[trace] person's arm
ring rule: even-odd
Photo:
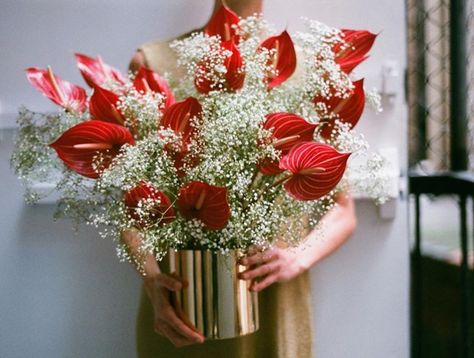
[[[351,235],[355,229],[357,224],[353,199],[347,193],[339,193],[336,199],[338,205],[323,217],[324,233],[323,239],[316,237],[322,233],[318,230],[314,230],[309,233],[304,244],[296,248],[273,248],[262,252],[257,250],[250,252],[249,256],[242,259],[241,263],[249,267],[246,271],[241,274],[241,279],[253,281],[251,289],[255,291],[260,291],[275,282],[280,282],[289,280],[304,272],[339,248]]]
[[[202,343],[204,338],[195,327],[188,325],[180,318],[171,304],[169,296],[170,291],[178,291],[188,284],[176,276],[162,273],[153,254],[148,253],[143,257],[140,251],[141,239],[138,230],[134,229],[129,229],[122,233],[121,240],[127,247],[131,256],[139,260],[144,258],[143,274],[144,287],[152,305],[154,312],[154,328],[155,332],[168,338],[174,345],[178,347],[196,343]]]

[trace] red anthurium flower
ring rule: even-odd
[[[183,135],[182,136],[184,143],[189,143],[191,137],[195,134],[196,130],[195,126],[191,122],[191,118],[199,118],[202,114],[202,108],[198,100],[193,97],[188,97],[187,99],[175,103],[166,110],[163,115],[160,123],[163,127],[172,129],[175,133]]]
[[[181,148],[179,151],[170,147],[168,151],[172,156],[175,162],[175,166],[178,171],[178,175],[182,176],[185,174],[182,170],[182,165],[186,162],[191,165],[195,162],[197,163],[195,159],[188,161],[186,157],[188,153],[188,146],[191,140],[196,133],[197,129],[191,120],[194,118],[198,120],[201,118],[202,112],[202,108],[198,100],[193,97],[188,97],[188,98],[172,105],[165,111],[161,120],[160,125],[163,127],[171,129],[182,137]]]
[[[358,122],[363,112],[365,105],[365,94],[363,86],[364,80],[362,79],[353,83],[354,87],[352,92],[349,97],[345,98],[335,97],[328,99],[321,97],[316,97],[314,100],[315,103],[322,102],[325,104],[329,112],[336,115],[339,120],[350,125],[352,129]],[[322,122],[323,126],[321,132],[322,137],[329,138],[333,130],[335,117]]]
[[[294,72],[296,68],[296,54],[293,42],[288,32],[285,30],[280,35],[271,37],[265,40],[260,46],[262,48],[266,48],[270,50],[275,49],[275,54],[271,64],[275,68],[277,75],[268,77],[268,88],[270,89],[279,85],[290,77]]]
[[[294,145],[313,140],[314,132],[317,126],[318,125],[310,123],[300,116],[290,113],[282,112],[276,113],[268,114],[264,123],[263,124],[264,129],[272,130],[272,137],[276,140],[273,145],[276,148],[282,151],[282,155],[287,154]],[[274,175],[282,172],[284,170],[279,167],[278,161],[268,160],[262,163],[259,167],[260,171],[265,175]]]
[[[87,103],[87,95],[84,89],[67,81],[63,80],[58,76],[54,75],[50,67],[49,66],[46,70],[33,67],[26,69],[27,74],[27,78],[31,84],[47,97],[55,103],[69,111],[73,112],[82,113],[85,111]]]
[[[238,43],[239,39],[236,33],[235,27],[239,23],[240,19],[238,15],[225,5],[223,4],[214,14],[211,18],[209,22],[206,26],[204,31],[207,35],[212,36],[219,35],[223,41],[228,41],[234,39]]]
[[[89,86],[93,88],[96,86],[103,86],[105,82],[112,81],[116,82],[121,85],[125,84],[125,79],[120,72],[116,69],[103,62],[99,55],[96,59],[83,54],[76,53],[75,56],[77,63],[79,69],[84,79]]]
[[[295,199],[304,201],[309,200],[316,200],[327,194],[335,187],[342,177],[346,167],[346,162],[351,153],[340,153],[330,146],[325,144],[314,142],[307,142],[294,147],[280,162],[280,168],[290,171],[291,175],[284,180],[284,186],[286,191]]]
[[[293,146],[302,142],[309,141],[313,139],[314,132],[317,125],[309,122],[302,117],[295,114],[283,112],[267,114],[263,127],[268,130],[272,130],[272,136],[278,140],[273,145],[278,149],[280,149],[284,154],[288,153]]]
[[[198,69],[195,80],[195,86],[199,93],[207,94],[211,91],[216,90],[220,90],[235,91],[243,87],[245,77],[245,73],[243,70],[243,60],[239,51],[232,40],[224,42],[221,43],[222,51],[228,53],[223,64],[226,70],[225,74],[217,73],[214,68],[211,59],[206,58],[198,65]],[[215,80],[217,79],[222,80],[224,83]]]
[[[119,99],[118,95],[99,86],[94,87],[94,92],[90,99],[89,108],[90,113],[93,119],[95,119],[117,124],[124,125],[125,121],[125,118],[121,112],[117,107],[117,103]]]
[[[142,181],[135,187],[124,194],[124,201],[126,206],[131,217],[139,222],[140,227],[144,227],[157,222],[160,224],[166,224],[172,222],[175,218],[175,212],[170,199],[162,192],[158,190],[152,185],[149,183]],[[149,221],[146,223],[137,211],[140,201],[145,202],[143,206],[144,210],[148,209],[147,213]]]
[[[243,87],[245,77],[245,73],[243,70],[243,60],[239,51],[232,40],[227,42],[223,42],[221,45],[224,49],[231,52],[231,54],[226,60],[224,64],[227,70],[225,76],[228,90],[232,90],[234,91],[239,89]]]
[[[224,228],[228,223],[230,216],[230,210],[227,198],[227,189],[224,187],[213,186],[203,182],[194,181],[180,189],[177,202],[178,208],[182,216],[186,219],[190,219],[197,218],[203,223],[205,227],[211,230],[218,230]]]
[[[332,49],[336,55],[336,61],[340,66],[342,71],[349,74],[353,69],[367,58],[367,54],[373,45],[377,35],[365,30],[352,30],[345,29],[341,30],[345,44],[338,44]]]
[[[162,94],[165,98],[164,108],[168,108],[170,106],[175,102],[175,98],[173,94],[166,81],[162,78],[155,72],[151,70],[141,66],[133,82],[135,88],[139,91],[147,92],[151,91]]]
[[[103,158],[101,170],[109,166],[111,161],[118,153],[122,145],[127,144],[134,144],[134,140],[128,129],[119,125],[102,121],[94,120],[89,120],[76,125],[64,132],[57,140],[49,145],[56,150],[57,154],[67,167],[76,172],[84,176],[91,178],[95,178],[99,177],[99,173],[93,167],[93,160],[96,155],[101,154]]]

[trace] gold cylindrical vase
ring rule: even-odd
[[[183,320],[193,325],[208,339],[220,339],[236,337],[252,333],[259,329],[258,312],[258,293],[249,291],[249,281],[245,281],[238,278],[238,273],[247,269],[237,262],[241,256],[237,250],[225,255],[208,250],[174,250],[169,252],[168,269],[170,273],[175,273],[187,281],[188,285],[179,291],[171,293],[173,306]]]

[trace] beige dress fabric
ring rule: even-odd
[[[139,358],[173,358],[177,357],[190,358],[204,357],[211,358],[312,358],[312,351],[311,300],[309,274],[306,272],[292,280],[282,283],[276,283],[259,293],[260,329],[255,333],[236,338],[220,340],[209,340],[204,343],[180,348],[176,348],[165,338],[154,333],[153,326],[153,309],[143,289],[137,320],[137,352]],[[174,76],[182,75],[176,67],[176,57],[174,53],[169,47],[167,42],[148,42],[139,48],[143,54],[148,67],[159,73],[169,72]]]

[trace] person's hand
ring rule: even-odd
[[[175,292],[187,286],[187,283],[175,275],[168,275],[163,273],[159,273],[151,277],[145,277],[145,288],[154,310],[154,328],[155,332],[168,338],[175,346],[180,347],[192,344],[204,342],[204,337],[190,322],[186,322],[181,318],[179,314],[172,305],[170,301],[170,291]]]
[[[247,256],[241,259],[240,262],[242,265],[247,266],[246,270],[240,273],[239,277],[244,280],[252,280],[250,290],[259,292],[275,282],[282,282],[290,280],[299,275],[307,269],[299,261],[299,250],[292,248],[280,248],[276,247],[263,251],[257,247],[251,247]]]

